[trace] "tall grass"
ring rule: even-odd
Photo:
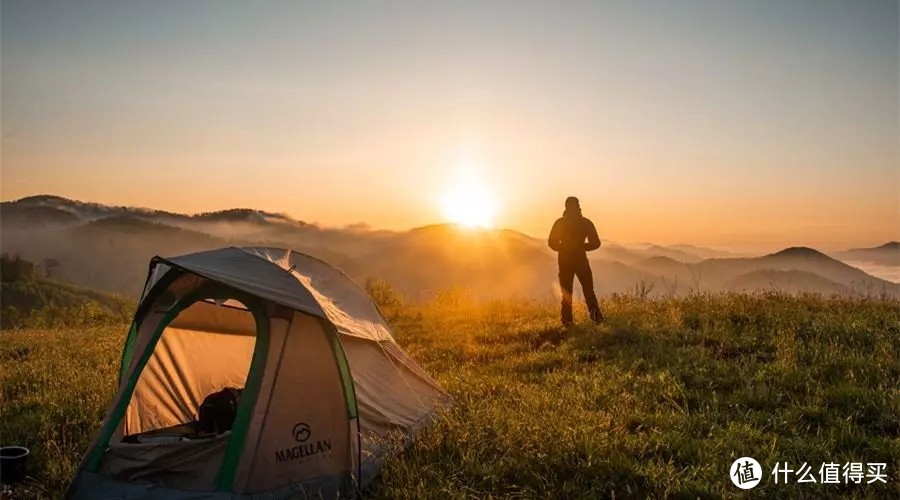
[[[60,496],[73,476],[83,454],[99,427],[108,403],[115,394],[119,362],[127,324],[109,326],[46,330],[6,330],[0,333],[0,445],[24,445],[30,449],[29,466],[30,477],[17,489],[15,498],[51,498]]]
[[[570,330],[559,329],[556,305],[521,302],[474,303],[461,296],[425,304],[382,307],[394,327],[396,340],[451,393],[456,403],[432,429],[426,430],[406,453],[390,460],[366,496],[413,498],[475,497],[719,497],[740,494],[728,478],[728,468],[737,457],[752,456],[764,466],[764,479],[751,494],[783,497],[819,496],[900,497],[900,311],[896,302],[792,296],[776,294],[742,295],[734,294],[651,300],[616,295],[602,303],[608,321],[600,327],[581,322]],[[24,496],[57,496],[69,481],[113,393],[124,325],[82,330],[26,330],[4,333],[0,348],[0,442],[30,445],[33,451],[32,478],[16,491]],[[776,461],[794,465],[830,462],[887,462],[888,485],[774,485],[771,473]]]

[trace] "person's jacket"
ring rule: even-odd
[[[587,252],[599,248],[601,243],[594,224],[588,219],[582,216],[580,211],[572,212],[568,210],[553,224],[548,240],[549,247],[563,255],[583,255]]]

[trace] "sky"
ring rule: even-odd
[[[898,5],[897,1],[759,0],[576,2],[301,2],[181,1],[127,2],[3,0],[0,10],[0,93],[2,97],[2,200],[47,193],[83,200],[191,213],[236,207],[259,208],[330,226],[365,223],[375,228],[404,229],[446,220],[446,197],[473,184],[492,201],[494,225],[545,237],[568,195],[576,195],[603,238],[621,242],[688,243],[733,248],[771,249],[791,245],[837,248],[873,245],[900,238],[900,167],[898,163]]]

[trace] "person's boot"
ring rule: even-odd
[[[596,324],[600,324],[603,322],[604,318],[598,306],[597,308],[590,308],[589,313],[590,319]]]
[[[573,324],[573,320],[572,307],[570,303],[563,302],[561,309],[561,322],[564,328],[570,328]]]

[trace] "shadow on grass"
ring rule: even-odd
[[[570,345],[575,352],[577,360],[584,363],[590,363],[621,358],[624,353],[630,353],[634,356],[647,354],[651,348],[659,343],[659,339],[648,339],[645,333],[628,323],[611,318],[601,325],[576,326],[572,332]]]
[[[569,338],[569,332],[564,328],[560,326],[554,326],[550,327],[544,327],[525,331],[523,336],[530,347],[536,349],[551,347],[558,347]]]

